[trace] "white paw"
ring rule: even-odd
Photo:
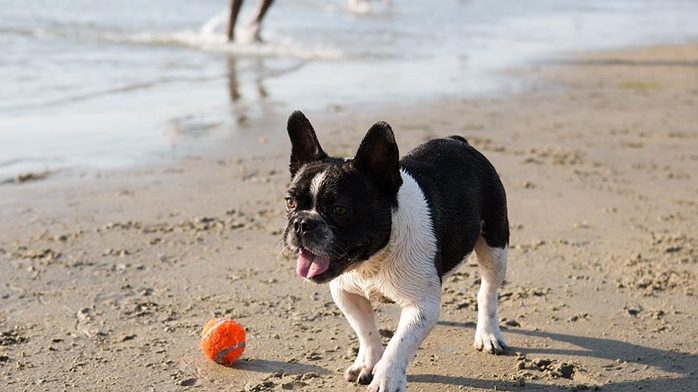
[[[373,392],[406,392],[406,368],[397,366],[382,366],[382,362],[379,362],[376,366],[374,371],[373,380],[368,387],[368,391]]]
[[[374,368],[379,361],[385,348],[381,347],[379,349],[373,350],[368,350],[368,355],[360,351],[353,365],[348,368],[347,369],[344,374],[345,381],[356,382],[363,385],[367,385],[372,382]]]
[[[485,327],[481,328],[478,326],[475,336],[474,346],[477,350],[494,354],[502,354],[507,347],[498,325],[495,327]]]
[[[356,382],[363,385],[367,385],[373,380],[372,368],[364,365],[352,365],[345,371],[344,376],[345,380],[352,382]]]

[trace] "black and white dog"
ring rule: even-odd
[[[317,283],[329,282],[333,298],[358,336],[360,345],[357,358],[344,374],[347,380],[369,385],[369,391],[391,392],[404,391],[406,387],[406,369],[419,346],[439,319],[442,278],[457,268],[472,251],[476,252],[482,278],[478,298],[478,319],[474,344],[476,349],[499,354],[506,348],[497,319],[497,289],[502,285],[506,270],[509,233],[505,191],[496,171],[486,158],[459,136],[431,140],[421,145],[400,159],[392,130],[386,122],[379,122],[371,127],[362,141],[354,158],[332,158],[324,152],[308,119],[298,110],[288,119],[288,131],[292,145],[290,168],[292,180],[286,195],[288,222],[284,235],[285,246],[299,253],[296,270],[299,276]],[[398,328],[387,346],[383,347],[370,300],[390,299],[402,307]]]

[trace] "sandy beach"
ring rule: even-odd
[[[391,123],[403,154],[427,138],[462,134],[494,163],[507,189],[512,236],[507,282],[499,297],[501,324],[510,347],[506,355],[496,356],[476,352],[472,346],[476,316],[477,268],[473,260],[444,282],[440,322],[425,341],[408,371],[408,391],[546,390],[698,391],[698,283],[698,180],[698,43],[600,52],[542,62],[508,71],[525,82],[523,92],[501,97],[439,101],[417,106],[346,107],[339,110],[307,112],[328,152],[340,156],[352,155],[365,131],[378,119]],[[345,383],[341,374],[352,362],[359,343],[331,299],[327,287],[306,283],[295,275],[293,256],[281,253],[280,233],[285,223],[282,195],[289,178],[287,169],[289,149],[283,117],[264,119],[262,137],[248,134],[234,151],[219,149],[192,153],[175,162],[115,171],[57,173],[0,185],[0,389],[4,391],[109,390],[119,391],[220,390],[242,391],[291,390],[363,391],[365,387]],[[233,368],[221,367],[203,357],[198,348],[198,334],[205,321],[215,317],[229,317],[243,324],[249,333],[245,357]],[[396,326],[398,310],[394,305],[377,305],[378,322],[387,341]]]

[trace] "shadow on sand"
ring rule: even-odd
[[[241,370],[266,373],[272,372],[278,370],[282,370],[287,374],[303,374],[311,372],[314,372],[320,375],[326,375],[332,372],[322,367],[314,365],[302,363],[292,363],[281,361],[258,359],[250,361],[241,361],[236,364],[236,368]]]
[[[611,361],[619,360],[645,365],[669,373],[674,373],[674,377],[651,378],[635,381],[621,381],[604,384],[602,388],[608,391],[636,391],[640,389],[647,391],[698,391],[698,378],[696,374],[698,367],[698,356],[691,354],[645,347],[616,340],[519,329],[507,329],[505,333],[522,335],[528,337],[545,338],[574,345],[580,348],[573,349],[509,347],[509,353],[517,351],[526,354],[553,354],[605,359]],[[495,387],[499,390],[514,391],[531,390],[560,391],[569,391],[569,385],[554,386],[527,382],[525,388],[515,385],[515,381],[483,380],[464,377],[423,374],[408,376],[408,381],[419,383],[442,384],[482,389],[491,389]],[[476,324],[447,321],[440,321],[438,325],[473,329]]]

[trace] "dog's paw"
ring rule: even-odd
[[[376,366],[374,371],[373,380],[368,387],[368,392],[406,392],[406,380],[405,367],[401,368],[394,366],[383,367],[380,361]]]
[[[475,335],[474,344],[475,349],[493,354],[501,354],[505,352],[507,346],[499,328],[494,328],[482,329],[478,328]]]
[[[353,365],[345,370],[344,376],[345,380],[351,382],[356,382],[363,385],[367,385],[372,382],[373,376],[372,369],[365,366],[359,365]]]
[[[353,365],[351,366],[345,371],[344,376],[345,380],[352,382],[358,382],[359,384],[366,385],[370,384],[373,379],[374,368],[381,358],[384,351],[384,347],[380,346],[372,349],[367,349],[363,352],[361,349]]]

